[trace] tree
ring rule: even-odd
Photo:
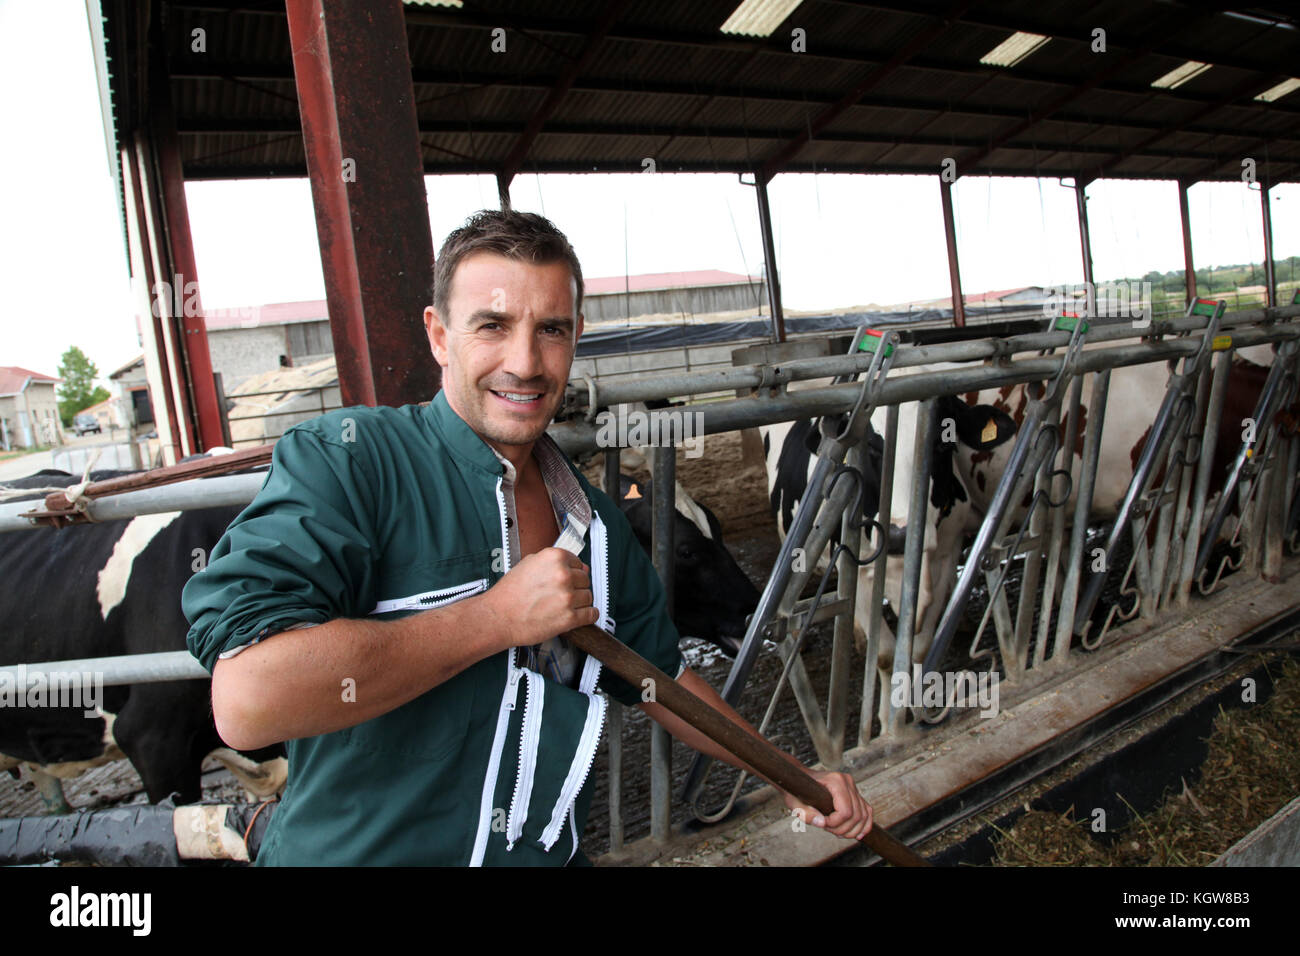
[[[106,389],[93,385],[98,372],[95,365],[77,346],[71,346],[61,357],[57,375],[65,381],[58,389],[60,419],[65,427],[71,427],[73,418],[79,411],[108,399],[111,395]]]

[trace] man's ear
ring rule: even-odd
[[[577,316],[577,320],[575,328],[575,347],[584,330],[584,316],[580,311]]]
[[[441,367],[446,368],[449,360],[446,340],[447,332],[439,314],[431,305],[424,310],[424,323],[432,354]]]

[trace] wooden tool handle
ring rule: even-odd
[[[656,701],[755,769],[765,778],[827,816],[834,812],[833,800],[828,790],[804,770],[791,762],[773,745],[748,733],[723,714],[693,694],[647,660],[597,627],[588,625],[565,633],[565,637],[576,646],[594,657],[633,687],[641,687],[646,679],[652,680]],[[880,827],[874,825],[862,840],[887,861],[902,866],[930,866],[928,862]]]

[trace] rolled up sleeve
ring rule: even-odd
[[[360,617],[374,605],[374,483],[342,442],[332,441],[310,425],[293,428],[277,442],[267,479],[253,502],[237,517],[215,547],[206,568],[189,579],[182,594],[182,607],[191,626],[186,639],[190,651],[210,673],[218,660],[262,638],[297,625],[319,624],[340,617]]]

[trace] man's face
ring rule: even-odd
[[[531,264],[487,252],[476,252],[463,259],[455,270],[446,316],[440,316],[432,306],[425,309],[425,323],[433,355],[443,370],[443,387],[450,407],[479,435],[504,453],[502,446],[531,444],[542,435],[561,405],[583,319],[575,313],[576,284],[566,263]]]

